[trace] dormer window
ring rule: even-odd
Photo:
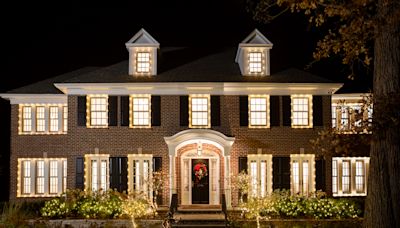
[[[262,73],[262,53],[260,52],[249,52],[249,72],[250,74],[255,73]]]
[[[137,53],[136,62],[136,69],[137,73],[149,73],[150,71],[150,53],[146,52],[139,52]]]

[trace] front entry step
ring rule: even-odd
[[[174,215],[174,222],[171,227],[226,227],[225,217],[223,212],[219,209],[191,209],[185,208],[187,209],[181,209],[177,211]]]

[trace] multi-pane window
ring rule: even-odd
[[[303,95],[305,96],[293,96],[291,97],[292,103],[292,127],[312,127],[312,122],[311,117],[312,115],[311,110],[311,100],[312,96]]]
[[[248,157],[248,165],[249,169],[248,172],[250,176],[251,180],[250,192],[252,196],[259,196],[263,197],[272,192],[272,155],[268,154],[249,154]]]
[[[49,189],[50,187],[49,192],[50,194],[54,194],[58,193],[58,161],[54,160],[50,160],[49,167],[49,174],[50,176]]]
[[[128,157],[128,192],[142,192],[146,194],[150,197],[152,197],[151,183],[153,170],[152,168],[153,164],[152,159],[152,155],[148,154],[129,154]]]
[[[49,109],[50,115],[50,131],[53,132],[58,131],[59,129],[58,111],[58,107],[51,106]]]
[[[333,196],[364,196],[368,193],[366,187],[369,162],[369,157],[332,157],[332,188]]]
[[[249,97],[249,114],[250,122],[249,120],[250,127],[267,127],[269,126],[268,113],[268,102],[269,98],[267,95],[261,96],[252,95],[250,96]]]
[[[105,191],[108,189],[109,183],[109,177],[108,179],[109,173],[109,155],[107,154],[86,154],[85,157],[85,164],[86,168],[85,169],[86,171],[85,175],[88,181],[87,182],[85,186],[86,189],[93,191],[98,191],[100,190]]]
[[[103,96],[102,97],[92,96],[94,97],[89,97],[90,101],[90,126],[92,126],[97,127],[95,126],[106,127],[108,124],[108,98]]]
[[[140,96],[139,95],[135,96],[132,96],[131,99],[132,110],[131,121],[131,127],[150,127],[151,125],[151,96],[149,95],[144,95]]]
[[[65,133],[68,129],[68,108],[67,106],[63,106],[63,130]]]
[[[36,109],[36,130],[39,132],[44,132],[46,130],[45,117],[45,107],[41,106],[37,106]]]
[[[18,180],[17,197],[36,197],[34,196],[49,197],[57,196],[66,191],[66,182],[67,176],[66,169],[63,173],[62,166],[68,161],[64,158],[18,158]]]
[[[36,193],[41,194],[42,194],[46,191],[44,189],[45,175],[45,171],[44,173],[45,166],[44,161],[37,161],[36,166]]]
[[[262,71],[262,52],[249,52],[249,73],[261,73]]]
[[[336,128],[337,122],[337,106],[332,105],[331,109],[332,119],[332,127],[335,128]]]
[[[67,111],[67,106],[60,104],[42,104],[38,105],[34,104],[28,105],[19,105],[19,134],[65,134],[67,130],[67,126],[62,126],[67,123],[67,116],[63,114]]]
[[[367,128],[372,126],[372,105],[368,105],[360,103],[361,102],[348,103],[341,100],[338,101],[333,99],[332,104],[332,128],[333,128],[341,132],[350,133],[368,133],[371,131]]]
[[[136,62],[136,71],[139,73],[146,73],[150,72],[150,53],[148,52],[139,52],[137,53]]]
[[[32,108],[30,106],[26,106],[22,108],[22,123],[23,127],[22,128],[23,132],[28,132],[32,131]]]
[[[291,184],[292,194],[301,194],[306,195],[310,193],[315,191],[315,166],[314,168],[315,162],[315,155],[311,154],[290,154],[291,162],[291,180],[292,178]]]
[[[210,114],[210,96],[208,95],[192,95],[190,96],[189,96],[190,118],[190,126],[188,127],[210,127],[210,120],[209,122]]]

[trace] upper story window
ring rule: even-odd
[[[66,123],[68,117],[63,118],[60,114],[64,112],[68,107],[64,104],[39,104],[41,105],[33,104],[19,104],[19,134],[63,134],[67,132],[67,128],[63,128],[64,122]]]
[[[189,98],[189,127],[194,128],[210,128],[210,95],[190,95]]]
[[[263,58],[262,52],[250,52],[248,53],[249,57],[248,63],[249,65],[249,72],[250,74],[257,73],[262,73],[262,66]]]
[[[367,184],[369,164],[369,157],[332,157],[332,188],[333,196],[366,196],[367,192]]]
[[[69,107],[65,106],[63,108],[63,130],[65,133],[68,129],[68,108]]]
[[[137,73],[149,73],[150,71],[150,53],[148,52],[138,52],[136,55],[136,69]]]
[[[369,129],[372,124],[372,111],[373,113],[372,105],[365,105],[361,103],[349,103],[342,102],[338,103],[332,103],[332,128],[340,132],[345,133],[370,133]]]
[[[58,196],[66,190],[67,164],[67,158],[18,158],[18,169],[17,192],[17,197],[49,197]]]
[[[247,98],[249,99],[249,127],[269,127],[269,96],[267,95],[251,95]]]
[[[312,96],[310,95],[293,95],[291,96],[292,118],[292,127],[295,128],[311,128],[313,127],[312,116]]]
[[[108,127],[108,96],[106,95],[91,95],[87,97],[87,98],[89,105],[87,106],[88,110],[87,109],[88,116],[86,117],[90,120],[88,121],[87,122],[87,127],[100,127],[98,128],[104,127]]]
[[[131,111],[131,115],[130,127],[151,127],[151,95],[133,95],[130,97]]]

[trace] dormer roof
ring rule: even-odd
[[[127,42],[125,43],[126,47],[155,47],[159,48],[159,42],[154,39],[146,30],[142,28]]]
[[[239,61],[239,57],[241,53],[242,49],[242,47],[267,47],[271,49],[273,45],[273,43],[266,38],[258,29],[254,29],[252,33],[251,33],[240,43],[239,44],[238,49],[236,55],[235,62],[237,62]]]

